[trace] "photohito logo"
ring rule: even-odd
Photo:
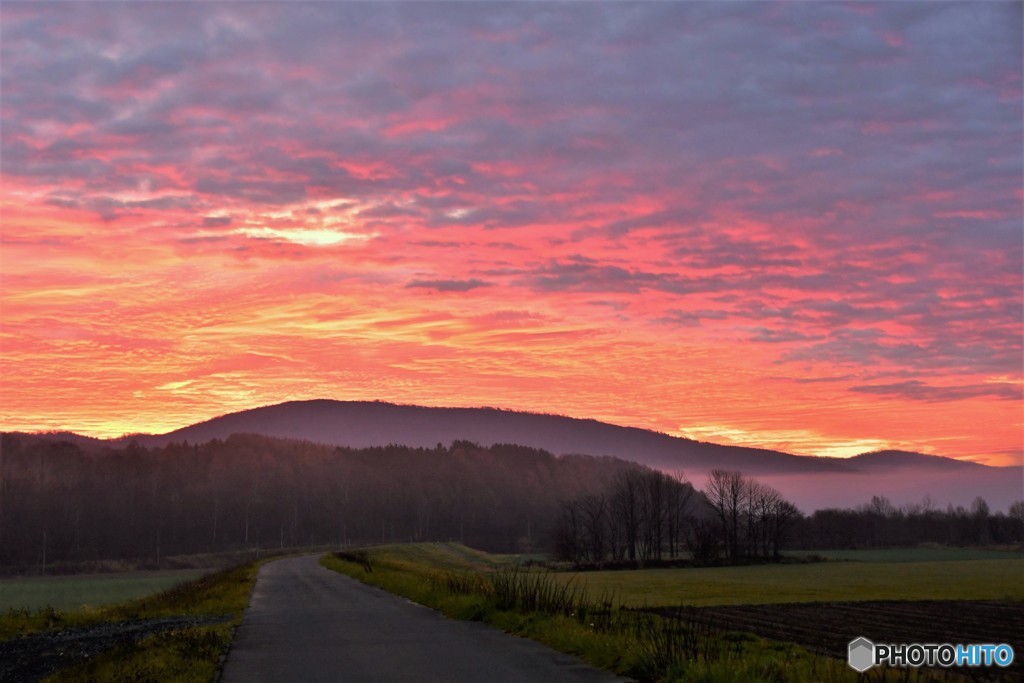
[[[1009,644],[922,644],[918,643],[904,644],[876,644],[864,637],[858,637],[848,644],[848,663],[850,667],[861,673],[876,665],[883,665],[904,667],[937,666],[947,668],[957,666],[993,666],[1006,667],[1012,664],[1015,652]]]

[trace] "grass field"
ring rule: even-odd
[[[800,564],[774,564],[728,567],[598,571],[577,573],[561,572],[554,574],[555,579],[584,587],[592,597],[613,594],[616,601],[634,607],[691,605],[698,606],[868,600],[1024,600],[1024,553],[964,548],[915,548],[883,550],[819,551],[815,553],[843,561]],[[492,555],[456,544],[404,544],[383,547],[370,553],[385,554],[391,566],[421,573],[428,571],[488,571],[520,563],[523,557],[512,555]]]
[[[876,562],[938,562],[976,560],[1024,559],[1024,552],[1017,550],[1001,550],[978,548],[937,547],[920,547],[914,548],[847,550],[793,551],[785,554],[792,557],[817,556],[838,560]]]
[[[603,571],[556,575],[563,581],[573,580],[586,586],[589,594],[613,593],[616,600],[630,606],[694,605],[699,606],[829,601],[962,599],[981,600],[1003,599],[1024,600],[1024,559],[946,560],[927,560],[923,558],[916,560],[836,562],[759,565],[736,567],[657,569],[637,571]]]
[[[180,583],[194,579],[204,574],[203,570],[179,570],[175,571],[146,571],[123,573],[0,579],[0,613],[12,609],[40,609],[48,606],[61,611],[69,611],[88,606],[103,606],[131,600],[166,590]]]

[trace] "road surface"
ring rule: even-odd
[[[281,559],[264,565],[258,574],[251,601],[237,630],[221,678],[226,683],[253,683],[258,681],[356,683],[370,682],[519,683],[608,683],[625,680],[589,666],[578,659],[529,640],[512,636],[484,624],[446,619],[437,612],[321,567],[316,556]]]

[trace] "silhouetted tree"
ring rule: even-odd
[[[708,504],[718,519],[727,556],[732,562],[739,558],[740,551],[741,515],[747,503],[748,486],[740,472],[720,469],[716,469],[711,471],[704,493]]]

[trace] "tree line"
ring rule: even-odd
[[[398,446],[352,449],[250,435],[238,435],[202,444],[177,443],[149,450],[132,443],[125,448],[85,450],[77,444],[6,433],[0,443],[0,565],[40,565],[142,557],[157,566],[169,556],[252,549],[400,541],[460,541],[484,549],[500,551],[547,549],[560,502],[601,490],[620,473],[644,468],[621,460],[583,456],[556,457],[544,451],[508,444],[485,448],[464,441],[429,449]]]
[[[29,435],[0,435],[0,566],[43,567],[54,564],[133,559],[159,567],[169,556],[270,548],[403,541],[458,541],[492,551],[551,551],[560,558],[583,563],[618,561],[639,563],[686,557],[702,562],[741,562],[777,556],[786,548],[824,549],[915,545],[925,542],[953,545],[1024,543],[1024,502],[1014,503],[1008,514],[992,513],[980,497],[969,507],[939,509],[929,502],[899,507],[880,497],[855,509],[827,509],[805,516],[776,490],[736,471],[714,470],[703,490],[697,490],[679,474],[670,475],[611,457],[562,456],[515,445],[480,446],[463,440],[429,449],[399,446],[353,449],[245,434],[201,444],[175,443],[149,450],[134,443],[122,448],[92,447]]]
[[[561,503],[555,527],[553,549],[555,558],[577,562],[601,563],[607,559],[615,561],[641,561],[660,560],[666,555],[673,558],[683,547],[684,535],[691,516],[691,504],[695,489],[679,475],[673,477],[654,470],[627,470],[620,473],[603,490]]]
[[[970,507],[948,505],[940,509],[927,496],[922,502],[897,506],[884,496],[874,496],[870,502],[852,509],[821,509],[802,520],[794,535],[794,544],[801,548],[827,549],[912,546],[927,543],[958,546],[971,545],[1011,545],[1024,543],[1024,501],[1015,501],[1006,512],[992,512],[984,498],[977,496]]]
[[[703,491],[697,491],[680,474],[670,475],[650,470],[622,472],[602,491],[562,503],[556,524],[553,551],[556,558],[577,563],[601,564],[607,562],[645,563],[685,557],[701,562],[738,562],[761,558],[778,557],[790,533],[803,515],[779,491],[737,471],[717,469],[712,471]]]
[[[602,490],[564,502],[559,507],[552,547],[555,558],[579,564],[644,563],[683,558],[701,563],[739,563],[779,558],[783,549],[844,549],[916,546],[929,543],[958,546],[1024,544],[1024,501],[1016,501],[1006,513],[992,512],[983,497],[977,497],[969,509],[962,506],[938,508],[926,497],[922,502],[898,507],[885,497],[875,496],[866,504],[850,509],[823,509],[806,516],[776,489],[735,470],[713,469],[703,489],[697,492],[680,474],[672,476],[649,470],[623,471]]]

